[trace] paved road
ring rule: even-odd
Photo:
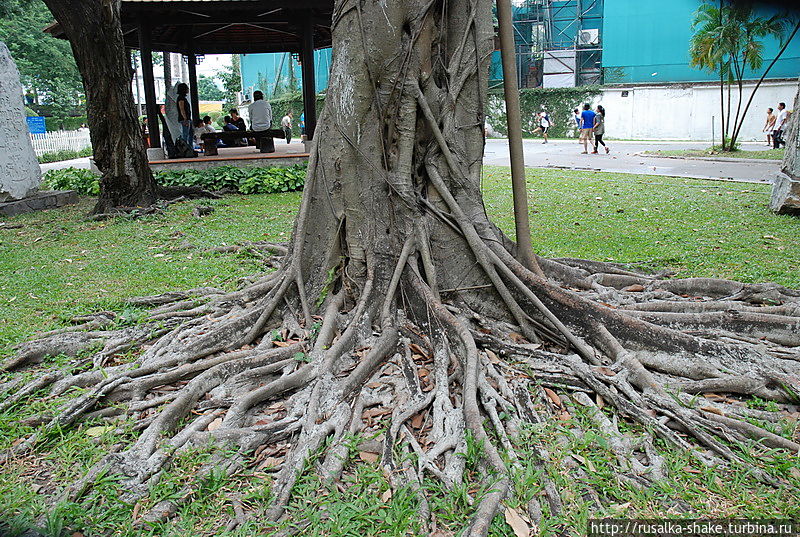
[[[621,173],[636,173],[762,183],[771,183],[774,175],[779,169],[779,163],[752,162],[745,159],[734,162],[726,162],[705,160],[646,157],[635,155],[641,151],[687,149],[703,149],[708,147],[708,142],[638,142],[608,141],[611,154],[581,154],[582,148],[576,141],[558,140],[543,145],[539,139],[524,140],[525,164],[529,167],[546,167],[593,170]],[[484,162],[488,165],[509,166],[508,143],[503,139],[491,139],[487,141]],[[762,143],[744,143],[742,150],[761,150],[767,147]]]
[[[772,178],[779,168],[779,163],[751,162],[745,159],[734,162],[727,162],[691,159],[678,159],[637,156],[639,152],[663,149],[703,149],[708,147],[708,142],[635,142],[609,141],[611,154],[581,155],[582,148],[576,141],[556,140],[544,145],[538,139],[524,140],[525,161],[528,167],[547,167],[604,171],[620,173],[638,173],[658,175],[718,179],[771,184]],[[484,164],[509,166],[507,139],[491,139],[487,141]],[[43,171],[70,167],[89,168],[89,158],[40,165]],[[744,143],[743,150],[760,150],[766,147],[763,143]]]

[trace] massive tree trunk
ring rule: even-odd
[[[86,390],[32,436],[14,444],[11,455],[33,450],[40,435],[88,417],[135,416],[143,433],[121,453],[110,454],[66,495],[75,501],[99,474],[112,471],[123,475],[130,500],[147,494],[174,453],[214,438],[229,447],[198,472],[233,471],[252,463],[253,453],[268,449],[282,462],[272,484],[271,519],[280,521],[299,474],[310,467],[335,481],[345,468],[349,433],[375,436],[384,428],[380,462],[395,487],[408,486],[417,492],[421,527],[431,532],[437,525],[423,482],[434,478],[450,489],[469,479],[488,493],[475,499],[474,518],[464,535],[485,536],[502,500],[511,493],[521,431],[530,423],[557,419],[571,405],[588,406],[598,427],[608,436],[620,480],[644,488],[666,475],[654,436],[710,465],[746,464],[729,441],[756,438],[770,447],[797,451],[800,445],[749,423],[747,409],[721,401],[697,406],[690,395],[712,391],[757,396],[783,404],[797,393],[800,293],[771,284],[751,285],[715,279],[669,280],[602,263],[572,259],[540,260],[545,277],[530,272],[514,259],[514,245],[487,218],[480,191],[487,65],[492,49],[491,3],[487,0],[411,0],[403,2],[336,2],[333,24],[334,54],[327,103],[319,123],[304,196],[290,246],[260,245],[284,257],[281,268],[230,293],[210,288],[130,300],[132,304],[155,306],[144,325],[112,331],[107,313],[86,319],[76,331],[50,333],[24,346],[3,368],[21,367],[48,354],[72,353],[103,343],[76,375],[53,372],[6,397],[0,411],[49,385],[55,395],[77,385]],[[645,432],[632,438],[598,410],[595,401],[604,401],[619,418],[640,424]],[[194,488],[189,484],[184,494],[158,505],[143,519],[152,521],[173,515],[179,502],[191,499]],[[465,472],[463,453],[470,438],[482,446],[483,465],[477,473]],[[543,471],[550,512],[556,513],[562,500]],[[130,348],[141,349],[132,364],[107,364]],[[778,479],[754,467],[754,477],[774,485]],[[537,467],[552,463],[540,445]],[[533,519],[542,515],[535,498],[530,510]],[[388,415],[384,425],[369,418]],[[580,480],[580,469],[564,467]],[[312,454],[320,464],[306,466]]]
[[[125,49],[120,21],[120,0],[97,0],[77,2],[66,0],[45,0],[46,4],[63,29],[71,44],[77,65],[83,79],[87,103],[87,117],[90,128],[94,159],[102,174],[99,198],[93,213],[106,213],[118,208],[130,208],[151,205],[156,199],[156,183],[149,168],[133,99],[131,84],[131,68]]]

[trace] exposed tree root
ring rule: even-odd
[[[129,416],[146,422],[138,439],[124,451],[111,454],[66,494],[74,501],[87,492],[96,474],[114,472],[124,476],[129,501],[140,499],[157,480],[175,452],[213,441],[239,453],[234,459],[217,456],[197,473],[198,483],[209,471],[232,473],[253,464],[253,455],[287,441],[291,442],[272,484],[275,499],[268,516],[278,524],[291,500],[292,487],[312,455],[320,459],[319,472],[329,480],[338,479],[347,462],[346,434],[381,430],[374,416],[390,417],[382,445],[374,449],[394,487],[417,487],[424,529],[436,526],[420,486],[426,475],[450,488],[465,478],[462,453],[467,436],[482,445],[486,471],[479,483],[486,492],[476,503],[469,535],[484,535],[508,494],[516,459],[514,444],[526,423],[538,423],[583,405],[616,458],[619,478],[639,488],[669,478],[653,438],[657,437],[714,465],[742,464],[733,443],[755,440],[767,447],[797,452],[800,444],[750,423],[753,413],[724,411],[711,402],[701,407],[669,395],[674,390],[752,395],[780,402],[796,401],[799,363],[787,357],[797,352],[795,298],[784,292],[782,306],[741,306],[750,300],[705,298],[714,308],[711,315],[696,305],[693,313],[671,312],[685,298],[660,296],[656,305],[670,304],[668,313],[644,308],[640,291],[615,290],[620,303],[634,298],[641,307],[614,308],[596,301],[597,287],[570,292],[532,274],[470,230],[453,197],[443,196],[457,225],[487,272],[508,291],[499,298],[509,309],[510,317],[494,319],[473,310],[462,298],[474,289],[451,290],[445,303],[426,281],[430,263],[415,263],[424,253],[418,235],[410,235],[394,262],[382,301],[374,283],[375,264],[367,263],[367,277],[357,296],[350,299],[343,279],[333,285],[318,316],[298,290],[304,287],[290,256],[280,272],[257,280],[232,294],[209,288],[131,299],[132,304],[151,307],[160,324],[105,331],[115,316],[107,312],[76,319],[78,330],[58,330],[25,345],[3,368],[23,367],[55,354],[75,354],[96,347],[85,371],[70,375],[53,371],[24,386],[9,382],[3,410],[48,387],[57,395],[77,386],[85,390],[53,416],[42,418],[40,432],[10,448],[4,459],[35,449],[38,437],[52,427],[67,427],[79,420]],[[166,520],[193,496],[197,483],[188,483],[178,499],[160,503],[138,520],[142,524]],[[555,410],[544,418],[531,397],[539,397],[531,379],[551,390],[543,400]],[[620,418],[640,423],[649,433],[636,437],[621,433],[615,423]],[[144,350],[131,366],[104,366],[131,348]],[[751,336],[735,346],[706,338],[715,331]],[[552,483],[544,484],[550,512],[557,513],[562,500]],[[517,317],[523,315],[538,344],[526,343]],[[705,284],[694,287],[683,285],[700,305]],[[231,528],[247,517],[239,502]],[[568,456],[564,463],[577,475],[584,471]],[[617,413],[613,419],[596,405],[596,398]],[[676,352],[676,346],[691,341],[693,353]],[[754,468],[753,476],[774,484],[775,479]],[[541,518],[541,507],[536,501],[529,513]],[[780,313],[759,313],[753,310],[780,307]],[[397,456],[415,453],[416,464]],[[542,452],[538,465],[548,464],[547,454]],[[570,306],[572,315],[555,315]],[[705,450],[685,439],[692,436]],[[694,336],[699,326],[708,331]]]

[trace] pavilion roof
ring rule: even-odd
[[[299,52],[302,44],[302,25],[306,18],[311,17],[314,30],[314,44],[316,48],[323,48],[331,45],[331,22],[334,0],[122,0],[122,24],[126,46],[139,49],[139,29],[142,21],[150,27],[153,50],[160,51],[203,54],[275,52]],[[57,23],[44,30],[56,37],[65,37],[60,27]]]

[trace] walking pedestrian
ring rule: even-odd
[[[596,108],[596,113],[594,119],[594,128],[593,128],[595,144],[593,154],[597,154],[599,145],[604,147],[606,154],[608,154],[610,150],[603,140],[603,138],[605,131],[604,121],[605,115],[605,110],[603,106],[599,105]]]
[[[581,154],[588,154],[588,146],[591,140],[594,127],[595,113],[591,109],[591,105],[587,102],[583,107],[581,114],[580,136],[579,140],[583,144],[584,150]]]
[[[773,108],[767,108],[767,113],[766,122],[763,131],[766,135],[766,141],[768,146],[772,146],[772,133],[776,121],[776,117],[773,113]]]
[[[543,144],[548,144],[548,130],[552,125],[552,121],[545,109],[539,113],[539,126],[534,130],[534,134],[540,132],[541,132],[544,139]]]
[[[785,146],[785,142],[783,139],[783,132],[785,128],[788,117],[788,113],[785,108],[785,103],[782,102],[778,104],[778,114],[777,114],[772,135],[773,141],[773,148],[778,149],[781,145]]]
[[[281,124],[282,130],[284,131],[285,137],[288,145],[291,141],[292,133],[292,123],[293,115],[290,109],[282,119]]]
[[[576,130],[580,135],[581,123],[581,119],[580,112],[578,108],[577,108],[573,110],[573,119],[575,123]],[[577,142],[580,143],[580,137]]]

